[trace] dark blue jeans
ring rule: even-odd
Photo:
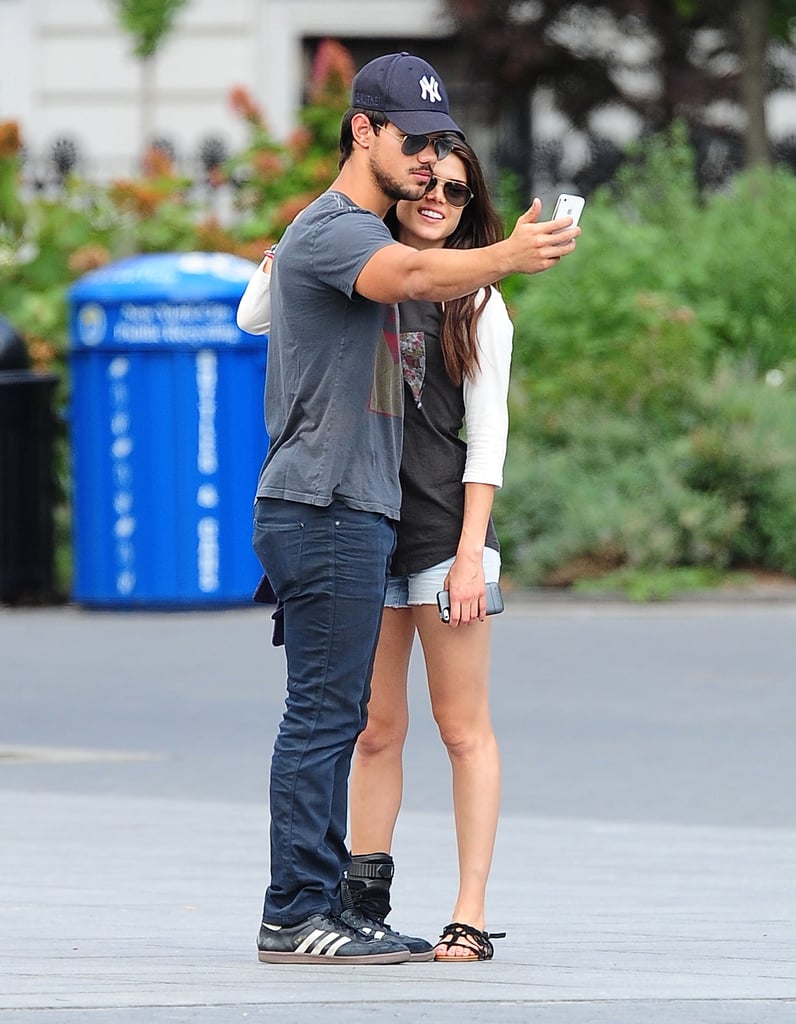
[[[270,776],[270,833],[271,881],[265,895],[264,921],[285,925],[296,924],[315,913],[339,912],[341,875],[350,861],[346,845],[349,768],[356,740],[365,725],[374,655],[381,621],[388,568],[395,541],[393,522],[379,514],[353,510],[338,500],[326,508],[276,499],[258,499],[255,506],[253,546],[276,594],[284,604],[284,634],[287,663],[287,700],[272,756]]]

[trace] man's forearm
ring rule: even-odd
[[[508,243],[503,241],[484,248],[466,250],[448,249],[429,249],[417,252],[414,266],[409,269],[402,283],[407,292],[405,299],[433,301],[445,301],[469,294],[498,281],[514,271]]]
[[[536,199],[530,209],[519,218],[510,236],[489,246],[464,250],[443,248],[418,250],[402,244],[386,245],[371,257],[361,271],[356,283],[356,292],[366,298],[385,304],[409,300],[444,301],[468,294],[498,281],[512,273],[534,274],[550,269],[575,248],[575,238],[581,233],[578,227],[573,228],[569,217],[550,222],[535,222],[541,206]]]

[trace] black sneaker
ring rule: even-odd
[[[366,936],[370,937],[375,941],[383,941],[387,937],[399,943],[409,950],[411,960],[417,962],[434,961],[435,953],[434,947],[426,940],[420,937],[408,936],[397,932],[378,917],[369,915],[362,909],[358,907],[353,907],[342,911],[341,918],[343,922]]]
[[[404,962],[410,959],[410,950],[392,936],[379,939],[360,932],[337,917],[327,914],[316,914],[296,926],[280,926],[262,922],[258,938],[259,961],[266,963],[296,963],[305,964],[328,963],[366,964],[387,964]]]

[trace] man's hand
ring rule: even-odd
[[[428,248],[420,251],[403,244],[386,245],[373,254],[363,267],[356,282],[356,291],[361,296],[382,303],[402,302],[411,299],[422,301],[443,301],[471,293],[512,273],[534,274],[549,269],[575,249],[575,240],[580,233],[580,227],[570,227],[573,218],[565,217],[547,222],[537,222],[542,202],[537,198],[519,219],[509,237],[486,247],[469,249]]]
[[[515,263],[514,272],[533,274],[549,269],[558,263],[562,257],[574,251],[577,237],[582,233],[580,227],[572,227],[572,218],[567,216],[551,221],[537,221],[541,210],[541,201],[536,197],[528,210],[519,217],[511,234],[505,241],[510,247],[510,260]]]

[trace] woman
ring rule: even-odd
[[[390,850],[402,794],[402,752],[408,728],[407,674],[416,631],[423,649],[433,713],[451,761],[460,886],[450,925],[445,926],[433,953],[437,960],[484,960],[493,957],[492,935],[485,931],[485,893],[497,827],[500,781],[499,754],[490,719],[488,695],[490,621],[486,617],[486,582],[497,582],[500,570],[499,545],[490,519],[494,493],[501,482],[508,430],[507,397],[513,329],[500,293],[494,287],[447,303],[409,302],[400,305],[401,346],[405,385],[404,442],[401,472],[402,510],[373,675],[367,727],[358,740],[350,784],[352,864],[346,882],[352,924],[375,931],[385,927],[393,865]],[[427,195],[418,202],[400,201],[386,219],[398,241],[416,248],[484,246],[504,237],[476,156],[468,144],[456,139],[451,154],[436,163]],[[253,333],[267,328],[267,255],[242,298],[237,323]],[[450,623],[441,623],[436,596],[441,589],[450,592]],[[458,436],[465,425],[467,444]]]
[[[494,288],[444,304],[411,301],[400,306],[401,343],[405,383],[404,444],[401,473],[403,499],[368,709],[368,724],[357,744],[350,785],[352,863],[347,882],[359,907],[379,922],[389,910],[390,850],[402,792],[402,751],[408,728],[407,678],[410,655],[416,631],[422,645],[433,712],[451,762],[459,867],[459,889],[450,924],[445,927],[436,948],[436,960],[491,959],[494,950],[485,929],[485,893],[497,826],[500,780],[499,753],[490,720],[488,693],[490,620],[486,619],[485,583],[499,579],[498,543],[490,519],[495,489],[501,484],[508,428],[507,397],[513,329],[500,294]],[[470,147],[458,140],[449,156],[435,164],[432,186],[420,202],[401,201],[386,219],[399,241],[416,248],[481,246],[502,239],[501,222],[491,203],[480,165]],[[449,625],[441,623],[435,594],[449,591],[451,612]],[[462,424],[467,428],[467,444],[458,438]]]

